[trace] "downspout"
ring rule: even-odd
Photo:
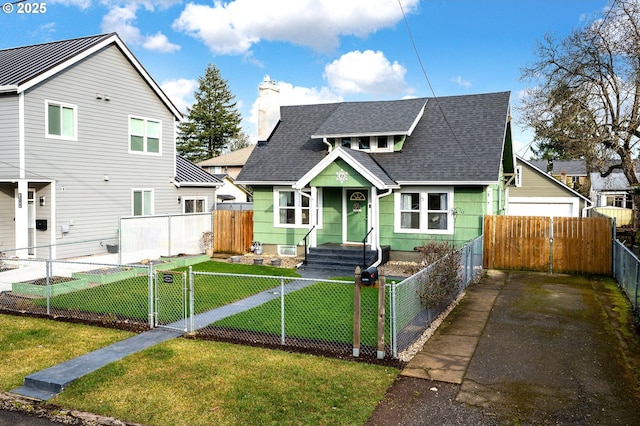
[[[387,193],[376,194],[376,215],[374,218],[375,222],[375,230],[376,228],[375,237],[375,241],[377,253],[377,260],[370,266],[378,267],[382,262],[382,250],[380,242],[380,225],[379,221],[380,213],[380,209],[379,207],[381,198],[392,194],[393,190],[390,188],[388,188]]]
[[[322,139],[323,143],[328,146],[328,153],[331,153],[333,149],[333,145],[328,142],[326,137]]]

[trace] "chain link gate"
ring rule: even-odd
[[[186,332],[188,331],[189,308],[189,289],[186,272],[172,271],[156,271],[154,279],[154,293],[155,297],[154,306],[154,326],[179,330]]]

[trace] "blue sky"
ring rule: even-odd
[[[258,86],[266,75],[280,84],[282,104],[395,99],[414,96],[443,96],[505,91],[512,91],[511,103],[516,121],[520,95],[527,85],[520,81],[520,68],[532,62],[536,44],[546,33],[561,38],[590,21],[606,7],[607,0],[247,0],[211,1],[148,0],[132,1],[80,0],[50,0],[43,2],[44,13],[18,13],[19,4],[9,13],[6,4],[0,16],[0,49],[111,32],[117,32],[143,65],[182,111],[192,102],[198,79],[210,62],[218,67],[236,98],[246,132],[255,140],[256,134]],[[517,152],[524,156],[533,134],[515,122],[514,138]],[[417,55],[412,45],[407,23],[415,42]],[[418,54],[430,83],[430,88],[420,65]],[[36,9],[33,2],[22,11]],[[403,20],[402,8],[408,21]]]

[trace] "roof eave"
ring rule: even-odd
[[[98,51],[113,43],[116,44],[135,68],[177,119],[181,120],[183,117],[182,113],[178,110],[170,99],[166,95],[159,86],[133,54],[122,41],[117,34],[113,34],[100,41],[69,59],[55,66],[43,73],[16,86],[16,93],[23,92],[48,79],[72,65],[77,63]]]
[[[398,181],[397,183],[401,186],[484,186],[498,184],[498,181],[481,181],[476,180],[472,181]]]
[[[19,86],[17,85],[3,85],[5,86],[0,86],[0,93],[18,93]]]
[[[180,182],[174,181],[174,185],[178,188],[183,187],[193,187],[212,188],[216,188],[222,186],[223,184],[222,182],[218,183],[219,182]]]

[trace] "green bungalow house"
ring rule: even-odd
[[[392,101],[350,102],[281,107],[278,121],[266,140],[259,142],[237,178],[237,182],[252,187],[254,200],[254,240],[260,242],[265,254],[302,255],[306,246],[316,256],[325,247],[355,249],[366,266],[390,260],[417,260],[414,248],[432,240],[446,241],[458,247],[482,234],[483,214],[504,214],[506,185],[513,181],[515,165],[511,142],[509,92],[435,98],[418,98]],[[326,267],[335,267],[348,255],[334,253]]]

